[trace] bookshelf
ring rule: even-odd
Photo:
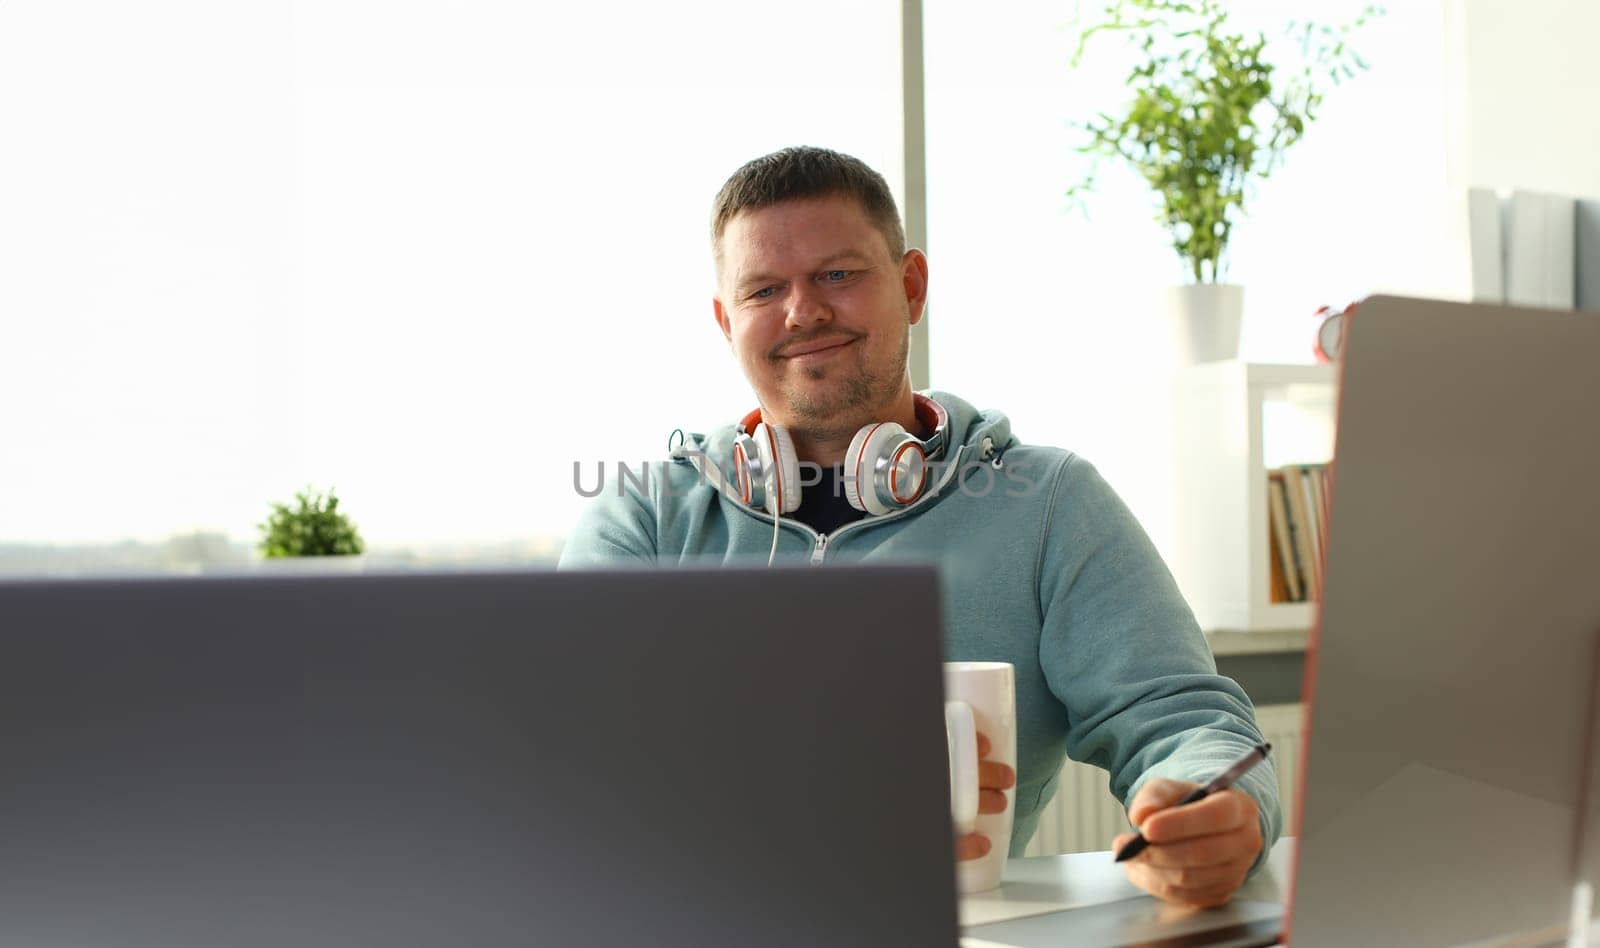
[[[1337,366],[1271,364],[1224,361],[1180,369],[1174,384],[1174,573],[1203,630],[1252,633],[1307,629],[1314,618],[1315,602],[1271,603],[1267,470],[1291,463],[1319,463],[1331,460],[1337,388]]]

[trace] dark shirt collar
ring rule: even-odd
[[[803,487],[801,505],[791,516],[822,534],[827,534],[864,517],[866,512],[852,506],[845,495],[843,480],[843,465],[823,470],[822,482]]]

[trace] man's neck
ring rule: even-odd
[[[879,422],[897,422],[907,431],[921,437],[920,426],[915,411],[915,403],[908,385],[892,406],[878,410],[865,417],[855,419],[843,426],[822,430],[808,430],[798,426],[787,429],[794,443],[798,460],[813,463],[823,467],[830,467],[842,464],[852,440],[861,427]]]

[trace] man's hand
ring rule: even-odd
[[[992,749],[992,745],[985,735],[980,732],[977,736],[977,752],[980,759],[978,775],[979,789],[978,813],[983,814],[997,814],[1005,811],[1007,800],[1003,791],[1015,785],[1015,772],[1009,765],[986,760]],[[955,848],[957,861],[977,859],[989,854],[993,843],[984,835],[975,832],[957,837]],[[1003,843],[1009,846],[1009,839]]]
[[[1252,797],[1236,789],[1223,790],[1197,802],[1177,807],[1171,805],[1198,787],[1195,783],[1155,778],[1142,787],[1130,807],[1129,821],[1140,829],[1150,845],[1140,855],[1124,864],[1130,881],[1148,893],[1171,903],[1199,907],[1211,907],[1226,903],[1243,882],[1246,874],[1263,847],[1258,808]],[[1112,846],[1114,852],[1135,837],[1131,834],[1118,835]]]

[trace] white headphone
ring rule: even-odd
[[[845,497],[853,507],[877,516],[914,503],[922,494],[928,481],[928,462],[939,459],[944,454],[948,424],[947,413],[938,403],[922,395],[914,395],[915,414],[923,429],[933,429],[929,439],[921,440],[895,422],[879,422],[860,428],[848,448],[844,462]],[[745,504],[775,514],[790,513],[799,508],[802,495],[798,459],[791,437],[782,427],[764,423],[758,408],[742,420],[735,434],[733,450],[738,495]]]

